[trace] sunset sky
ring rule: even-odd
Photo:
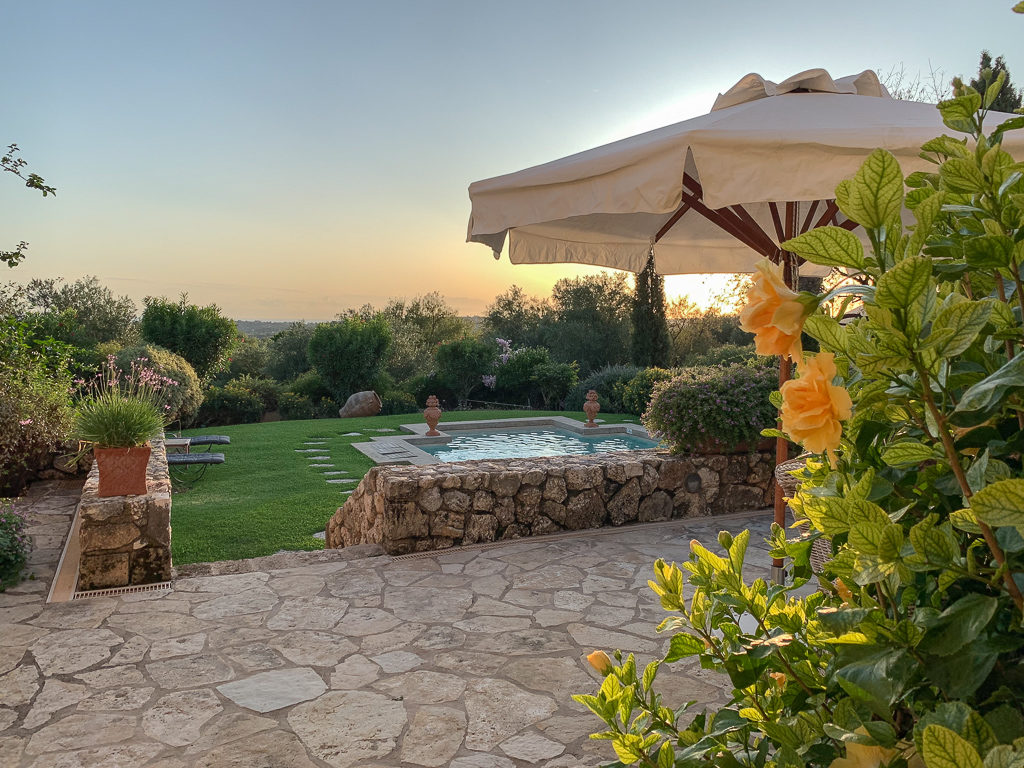
[[[132,296],[188,294],[196,303],[216,303],[236,319],[328,319],[346,307],[439,290],[465,314],[481,313],[492,297],[515,283],[543,295],[558,278],[582,271],[574,267],[518,266],[493,259],[485,246],[465,244],[469,182],[523,168],[708,111],[715,95],[752,70],[777,81],[806,68],[825,67],[835,76],[902,65],[911,73],[974,74],[982,47],[1005,56],[1018,85],[1024,81],[1023,18],[1010,13],[1011,0],[830,3],[566,1],[326,2],[241,0],[93,2],[4,2],[3,145],[17,141],[31,167],[59,190],[46,200],[7,174],[0,181],[0,249],[29,240],[28,260],[0,280],[95,274],[116,292]],[[699,278],[672,278],[671,292],[707,293]]]

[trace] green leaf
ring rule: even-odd
[[[877,148],[868,157],[857,172],[846,189],[848,195],[847,206],[854,220],[866,228],[877,229],[898,220],[903,202],[903,177],[897,160],[890,152]]]
[[[981,95],[971,89],[967,94],[952,99],[941,101],[937,106],[946,126],[956,131],[967,133],[972,133],[975,127],[974,117],[981,105]]]
[[[658,752],[657,759],[658,768],[673,768],[675,761],[674,751],[670,741],[666,741],[661,747]]]
[[[878,279],[875,300],[878,305],[891,309],[907,309],[912,305],[915,299],[927,289],[931,272],[931,259],[917,256],[904,259]]]
[[[973,158],[953,158],[946,161],[940,168],[940,177],[946,186],[953,191],[976,194],[985,192],[987,187],[984,175]]]
[[[971,509],[977,518],[991,526],[1007,526],[1024,527],[1024,479],[1007,479],[988,485],[971,498]]]
[[[848,230],[837,226],[826,226],[812,229],[797,237],[781,244],[781,248],[796,254],[807,261],[824,266],[845,266],[861,271],[867,266],[862,245],[858,237]]]
[[[928,768],[985,768],[981,757],[971,744],[950,729],[937,725],[930,725],[925,728],[922,740],[923,750],[922,756]]]
[[[667,663],[675,662],[680,659],[699,654],[705,650],[705,645],[702,640],[694,636],[683,633],[672,636],[670,643],[670,648],[664,660]]]
[[[819,341],[824,348],[832,352],[843,353],[846,348],[846,329],[833,318],[822,314],[812,314],[805,319],[804,332]]]
[[[922,146],[922,153],[926,153],[930,152],[951,157],[971,157],[971,152],[966,145],[966,139],[957,139],[944,134],[934,139],[925,142]]]
[[[769,394],[769,401],[777,408],[781,408],[783,403],[782,395],[780,391],[776,390]]]
[[[907,256],[918,256],[927,241],[938,218],[941,213],[946,194],[940,191],[920,202],[913,210],[917,222],[907,246]]]
[[[976,411],[985,411],[1000,403],[1005,394],[1011,389],[1024,386],[1024,352],[1021,352],[996,371],[972,386],[964,392],[954,411],[960,413],[966,413]]]
[[[1014,246],[1013,240],[1005,235],[984,235],[977,237],[969,238],[964,241],[964,253],[967,263],[972,267],[979,269],[995,269],[1009,266]]]
[[[921,463],[935,458],[932,449],[922,443],[905,441],[892,444],[883,451],[881,458],[887,465],[895,467],[902,467],[915,466]]]
[[[638,761],[643,757],[642,749],[644,740],[640,735],[627,733],[619,735],[612,743],[614,750],[619,758],[624,764],[629,765]]]
[[[642,688],[649,691],[654,681],[661,662],[657,660],[654,660],[646,665],[645,669],[642,676]]]
[[[999,95],[1006,80],[1006,70],[1000,70],[995,81],[990,84],[986,89],[983,100],[983,107],[986,109],[990,108]]]
[[[993,617],[998,606],[998,598],[972,593],[959,599],[942,612],[928,629],[919,645],[921,651],[941,656],[949,656],[956,653],[967,644],[977,639]]]
[[[934,347],[935,353],[941,357],[952,357],[960,354],[968,349],[991,316],[993,302],[987,300],[975,302],[970,301],[953,304],[940,311],[932,326],[932,334],[950,331],[948,337]]]

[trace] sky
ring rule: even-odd
[[[3,145],[16,141],[30,167],[58,190],[46,200],[8,174],[0,178],[0,249],[29,241],[28,259],[0,280],[95,275],[119,295],[176,297],[184,291],[195,304],[215,303],[234,319],[325,321],[345,308],[438,290],[464,314],[481,314],[494,296],[516,283],[532,294],[547,295],[555,280],[589,271],[568,265],[512,265],[480,244],[466,244],[469,183],[537,164],[707,112],[716,96],[751,71],[777,81],[810,67],[823,67],[837,77],[869,69],[973,75],[981,48],[1005,55],[1011,74],[1024,83],[1023,18],[1010,13],[1011,0],[865,0],[855,5],[823,2],[616,2],[601,0],[332,1],[205,0],[201,2],[4,0]],[[669,278],[668,291],[704,301],[721,279]]]

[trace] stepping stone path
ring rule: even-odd
[[[302,444],[306,445],[325,445],[327,441],[307,441]]]
[[[522,539],[480,548],[445,550],[408,559],[366,555],[366,549],[284,553],[239,564],[211,564],[214,575],[178,578],[169,590],[50,604],[44,602],[61,549],[40,546],[29,555],[35,578],[0,593],[0,765],[21,768],[100,766],[144,768],[209,768],[217,766],[428,768],[582,768],[615,760],[608,742],[588,739],[602,724],[569,697],[574,693],[595,693],[601,680],[584,659],[594,648],[634,650],[641,666],[662,655],[670,638],[653,630],[666,615],[646,585],[654,558],[685,561],[693,537],[714,546],[719,528],[752,529],[752,543],[767,538],[771,515],[758,514],[633,525],[544,539]],[[27,516],[30,536],[63,538],[70,526],[79,491],[60,481],[34,483],[14,505]],[[730,681],[686,660],[661,668],[658,688],[670,708],[695,699],[699,708],[716,708],[729,700]],[[762,544],[752,544],[746,562],[749,578],[768,577],[770,554]]]
[[[331,468],[335,466],[333,463],[314,463],[309,465],[310,467],[315,468]],[[324,458],[331,458],[329,457],[321,457]]]
[[[352,478],[332,478],[326,480],[327,483],[332,484],[353,483],[357,483],[359,480]]]
[[[336,470],[332,470],[323,472],[324,475],[328,476],[348,474],[346,471]]]
[[[385,433],[396,432],[397,430],[390,428],[379,428],[377,429],[373,429],[369,431],[371,431],[381,433]]]
[[[316,456],[310,456],[306,458],[312,461],[321,460],[329,460],[331,457],[328,455],[320,455]]]
[[[341,436],[345,437],[362,436],[362,433],[358,432],[348,432],[350,433],[345,433]]]
[[[310,448],[308,449],[295,449],[295,452],[304,453],[321,453],[323,449],[319,448]]]

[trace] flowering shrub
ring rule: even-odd
[[[603,720],[620,763],[659,766],[893,768],[1007,768],[1024,765],[1024,470],[1024,321],[1024,166],[1001,146],[1006,132],[1024,127],[1024,116],[1007,119],[987,135],[982,128],[1003,82],[1002,75],[982,94],[954,80],[954,97],[938,106],[947,127],[969,138],[942,136],[924,144],[922,156],[934,163],[934,172],[903,176],[894,156],[878,149],[835,193],[839,209],[867,233],[869,252],[851,231],[833,226],[810,231],[782,246],[812,263],[844,267],[853,280],[824,296],[800,295],[801,304],[813,310],[802,326],[826,350],[816,357],[797,356],[797,379],[782,391],[782,424],[813,453],[793,502],[802,530],[792,539],[776,525],[769,542],[774,557],[785,558],[794,580],[785,586],[746,581],[743,574],[750,534],[719,534],[720,555],[693,541],[690,559],[680,567],[657,561],[651,586],[670,616],[661,627],[674,633],[667,656],[639,671],[633,658],[616,656],[597,695],[576,697]],[[660,665],[689,657],[730,677],[733,701],[719,712],[697,715],[665,708],[654,686]],[[824,537],[832,556],[819,572],[812,571],[809,552],[813,541]],[[765,312],[758,321],[792,336],[792,315]],[[845,326],[838,322],[853,295],[863,304],[863,315]],[[813,578],[820,589],[807,598],[791,594]],[[912,211],[916,223],[906,232],[900,221],[903,207]]]
[[[653,367],[641,369],[637,374],[626,386],[623,393],[623,402],[626,412],[638,416],[642,415],[647,408],[652,396],[655,385],[660,382],[670,380],[673,376],[673,372],[664,368]]]
[[[21,513],[14,509],[9,500],[0,499],[0,592],[18,583],[24,571],[31,548],[31,539],[25,531],[25,520]]]
[[[498,397],[505,402],[527,405],[540,405],[550,399],[558,401],[577,382],[573,381],[565,387],[565,379],[572,379],[574,371],[569,368],[550,368],[556,364],[552,361],[550,351],[544,347],[520,347],[512,350],[506,341],[503,350],[494,364],[496,383],[495,389]],[[544,396],[542,381],[548,390],[548,398]],[[504,340],[497,339],[500,348]]]
[[[0,493],[14,495],[21,492],[30,471],[35,469],[45,457],[67,439],[71,414],[70,400],[71,378],[66,368],[67,352],[65,346],[50,340],[34,340],[25,325],[10,319],[0,321]]]
[[[655,385],[652,398],[641,419],[647,430],[665,442],[672,453],[683,453],[699,449],[733,449],[743,442],[752,448],[760,440],[762,430],[775,426],[777,419],[776,409],[768,399],[777,386],[778,374],[769,369],[734,364],[726,367],[682,369],[674,378]]]

